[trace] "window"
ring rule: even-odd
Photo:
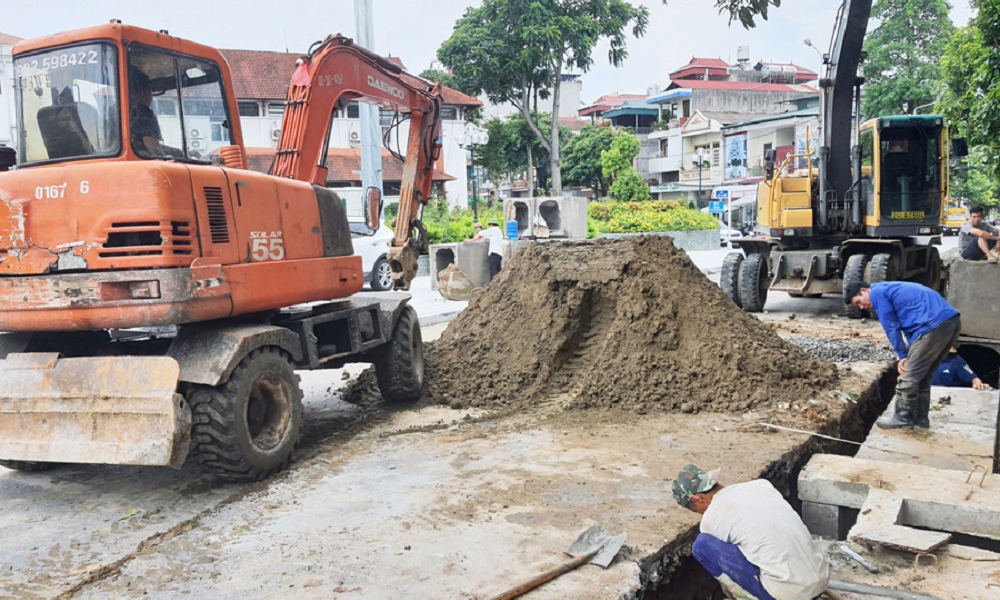
[[[267,115],[270,116],[280,117],[284,115],[285,111],[285,102],[269,102],[267,108]]]
[[[347,105],[347,118],[352,119],[359,119],[359,105],[355,102]]]
[[[260,104],[255,101],[239,101],[238,104],[239,115],[242,117],[260,117]]]
[[[17,83],[15,94],[18,114],[19,162],[23,165],[35,162],[115,155],[121,150],[120,131],[121,116],[118,104],[118,61],[115,47],[105,43],[92,43],[53,49],[38,53],[19,56],[13,62]]]
[[[458,120],[459,116],[459,112],[457,107],[453,106],[446,106],[441,109],[441,116],[442,120]]]
[[[133,44],[128,50],[129,78],[129,129],[132,148],[143,158],[159,158],[180,157],[192,159],[204,159],[223,145],[227,145],[231,135],[221,73],[217,65],[202,59],[180,55],[149,47]]]

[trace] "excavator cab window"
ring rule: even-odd
[[[129,50],[129,113],[130,139],[133,149],[142,158],[177,158],[208,162],[207,157],[221,147],[230,144],[231,132],[224,88],[219,67],[207,60],[170,53],[159,49],[133,44]]]
[[[59,47],[20,56],[14,59],[19,136],[19,161],[22,166],[43,163],[117,155],[121,150],[117,57],[115,46],[108,43],[89,43],[79,45]]]
[[[874,192],[873,182],[874,176],[874,129],[865,129],[860,132],[859,138],[861,158],[861,172],[858,176],[860,182],[861,194],[862,199],[867,202],[873,198]],[[867,206],[871,207],[870,202]]]
[[[894,220],[910,221],[936,218],[939,213],[942,195],[939,139],[932,131],[923,127],[889,127],[880,130],[880,200],[882,217]]]

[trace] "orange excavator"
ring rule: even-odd
[[[227,63],[217,49],[114,21],[106,25],[20,42],[13,48],[19,134],[16,163],[5,153],[0,157],[0,332],[0,380],[0,464],[26,471],[64,462],[180,466],[190,457],[226,479],[256,481],[288,463],[302,426],[302,396],[294,369],[337,368],[348,362],[374,362],[380,390],[387,401],[406,402],[419,398],[423,383],[423,353],[418,320],[406,293],[363,299],[361,258],[353,255],[350,230],[342,200],[324,185],[332,119],[353,100],[376,104],[409,119],[398,223],[388,254],[396,289],[409,289],[421,240],[419,215],[430,197],[433,166],[440,151],[441,87],[403,72],[398,66],[340,36],[328,36],[301,59],[291,81],[279,145],[270,175],[247,171],[237,101]],[[372,187],[364,192],[368,228],[378,229],[381,193]]]

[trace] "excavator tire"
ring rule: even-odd
[[[272,346],[265,346],[247,354],[224,383],[217,386],[193,386],[187,395],[192,411],[192,455],[204,468],[229,481],[259,481],[286,467],[299,440],[302,424],[302,395],[291,357],[284,351]]]
[[[924,275],[922,283],[928,287],[940,292],[942,287],[941,276],[943,266],[938,249],[932,246],[928,249],[927,269]]]
[[[720,287],[726,296],[732,300],[736,305],[742,307],[740,298],[739,279],[740,269],[744,259],[743,253],[738,252],[730,252],[724,259],[721,270],[720,279]]]
[[[739,285],[740,291],[740,304],[745,312],[762,312],[766,301],[769,284],[767,276],[768,272],[767,258],[764,254],[754,253],[748,255],[744,260],[740,269]]]
[[[865,273],[869,260],[868,256],[864,254],[854,254],[849,257],[844,270],[843,283],[845,291],[850,283],[864,281]],[[865,316],[863,311],[847,303],[844,308],[844,312],[847,317],[853,319],[860,319]]]
[[[871,284],[887,281],[892,281],[897,279],[896,269],[893,269],[892,254],[886,253],[881,253],[873,255],[865,270],[865,281]],[[877,318],[876,312],[873,308],[869,310],[871,318]]]
[[[421,395],[423,389],[424,361],[422,338],[418,319],[415,311],[410,305],[404,306],[393,330],[391,337],[376,357],[374,362],[378,386],[383,397],[386,401],[394,403],[407,403],[416,401]]]

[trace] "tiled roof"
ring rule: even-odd
[[[269,51],[247,50],[220,50],[229,64],[233,77],[236,94],[238,99],[271,100],[286,99],[288,87],[298,59],[302,55]],[[483,105],[480,101],[450,88],[445,87],[442,91],[445,104],[475,107]],[[402,77],[413,85],[419,85],[417,78],[404,72]],[[388,60],[404,68],[401,60],[397,57],[388,57]]]
[[[0,45],[5,45],[12,46],[17,42],[21,41],[21,38],[6,34],[0,32]]]
[[[727,62],[719,58],[704,58],[692,57],[691,61],[687,64],[677,69],[668,76],[672,79],[675,79],[691,75],[703,76],[706,70],[710,71],[712,75],[726,75],[730,66]]]
[[[221,50],[229,65],[233,78],[236,96],[240,99],[267,99],[274,100],[286,98],[290,81],[300,55],[280,52],[249,50]]]
[[[681,88],[738,91],[777,92],[817,93],[817,89],[807,85],[795,84],[783,84],[737,81],[687,80],[673,80],[667,89]]]
[[[361,150],[356,148],[329,148],[326,164],[328,171],[327,180],[339,182],[350,181],[360,181],[361,161]],[[246,148],[248,169],[264,173],[269,171],[275,155],[275,150],[271,148]],[[400,181],[402,177],[403,165],[402,161],[394,157],[386,150],[382,148],[383,181]],[[433,181],[437,182],[452,181],[456,178],[443,172],[435,170],[433,176]]]
[[[634,94],[613,94],[611,95],[603,95],[596,100],[590,105],[579,110],[579,116],[587,116],[595,112],[602,112],[622,105],[627,101],[640,101],[645,102],[646,95]]]

